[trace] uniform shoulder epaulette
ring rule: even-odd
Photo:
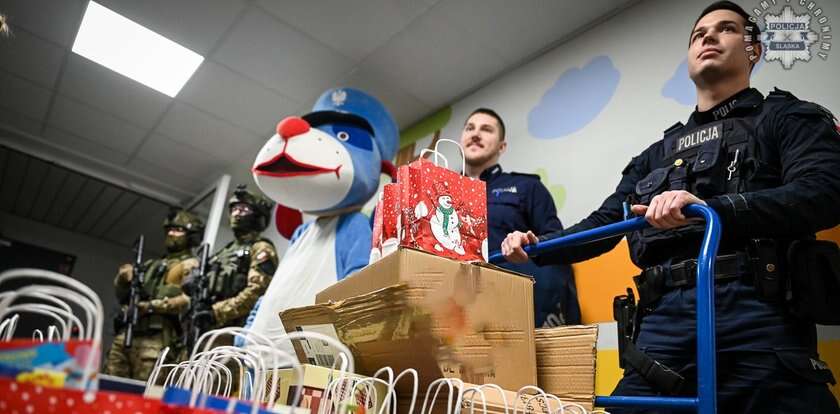
[[[510,172],[511,175],[522,176],[534,178],[538,180],[542,179],[541,178],[539,175],[535,174],[524,173],[518,172]]]
[[[684,127],[684,125],[682,122],[678,122],[676,123],[664,130],[664,134],[666,134],[666,135],[676,130]]]
[[[767,96],[768,99],[799,99],[788,91],[782,90],[775,86],[773,90]]]
[[[772,98],[781,99],[789,102],[777,102],[785,108],[781,112],[788,113],[795,113],[823,117],[828,120],[836,123],[836,118],[833,113],[826,108],[816,103],[799,99],[790,92],[774,88],[774,90],[767,95],[768,100]]]

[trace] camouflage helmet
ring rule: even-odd
[[[180,227],[187,231],[188,244],[192,247],[198,246],[200,244],[204,229],[205,226],[203,221],[196,215],[188,211],[181,209],[171,209],[163,223],[163,227],[166,229],[173,227]]]
[[[247,230],[258,231],[263,231],[269,225],[271,212],[273,206],[273,202],[261,195],[248,191],[246,185],[240,183],[227,203],[230,212],[234,205],[242,203],[248,205],[254,212],[253,220],[244,220],[241,225],[248,227]]]

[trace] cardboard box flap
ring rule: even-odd
[[[530,280],[535,283],[535,280],[533,276],[505,268],[499,266],[488,262],[474,262],[470,263],[475,266],[489,269],[495,271],[503,272]]]
[[[435,289],[445,277],[456,278],[480,268],[517,277],[534,283],[532,277],[483,262],[466,263],[442,257],[420,250],[400,246],[396,253],[390,254],[323,290],[316,295],[316,303],[321,303],[338,300],[367,293],[388,286],[402,282],[407,282],[414,288],[429,290]]]

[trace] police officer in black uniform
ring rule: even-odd
[[[498,162],[506,147],[504,122],[495,111],[485,108],[479,108],[472,112],[465,123],[462,133],[461,142],[465,155],[468,175],[486,182],[488,209],[489,251],[497,250],[507,234],[513,231],[534,231],[540,234],[562,230],[563,226],[558,218],[554,202],[550,194],[537,175],[503,172]],[[554,326],[580,323],[580,312],[572,270],[569,265],[550,265],[539,267],[531,261],[521,264],[507,263],[502,266],[518,272],[534,276],[536,282],[534,288],[535,326]]]
[[[685,125],[678,124],[666,130],[663,138],[630,161],[615,192],[591,215],[565,231],[542,235],[511,233],[501,245],[507,260],[520,261],[528,258],[520,246],[613,223],[623,219],[623,203],[628,200],[635,214],[644,215],[653,228],[629,235],[632,259],[644,271],[637,279],[642,315],[635,343],[635,359],[624,356],[625,374],[613,394],[618,395],[696,395],[696,357],[694,272],[703,226],[680,213],[684,205],[707,204],[721,215],[723,234],[715,270],[716,319],[718,368],[718,413],[839,413],[840,409],[825,383],[835,382],[829,369],[817,356],[815,323],[790,311],[788,299],[802,293],[787,290],[785,282],[815,276],[786,264],[793,240],[813,240],[816,232],[840,224],[840,138],[830,113],[821,107],[798,99],[791,94],[777,89],[766,97],[749,86],[749,74],[761,51],[758,28],[740,7],[730,2],[716,2],[703,11],[692,30],[688,52],[689,73],[697,88],[698,104]],[[569,263],[593,257],[610,250],[621,238],[617,237],[573,248],[546,253],[534,259],[539,263]],[[610,410],[614,412],[668,412],[663,410],[644,411]]]

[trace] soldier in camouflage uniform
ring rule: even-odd
[[[138,304],[139,319],[134,329],[132,348],[124,348],[125,334],[125,326],[121,326],[122,314],[117,316],[116,336],[106,358],[105,373],[112,375],[140,380],[147,380],[162,349],[168,346],[172,348],[169,355],[178,355],[181,332],[179,316],[189,304],[182,292],[182,282],[199,263],[191,250],[201,242],[204,225],[198,217],[184,210],[173,210],[164,222],[166,255],[158,259],[149,260],[144,263],[145,277],[142,294],[143,298]],[[134,275],[132,265],[126,264],[121,266],[114,282],[117,298],[124,308],[129,296],[130,282]]]
[[[211,319],[211,329],[233,326],[240,327],[245,324],[245,320],[258,298],[264,294],[274,273],[278,261],[275,248],[271,241],[261,237],[261,232],[269,225],[272,206],[272,202],[262,196],[249,192],[244,185],[238,186],[228,204],[230,224],[236,238],[218,251],[208,260],[207,269],[211,307],[210,315],[205,315]],[[192,277],[185,283],[184,290],[190,295],[193,290]],[[230,337],[226,337],[215,345],[229,345],[233,343]]]

